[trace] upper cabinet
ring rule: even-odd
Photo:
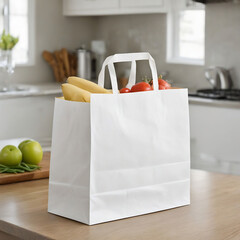
[[[167,11],[167,7],[166,4],[167,0],[63,0],[63,14],[66,16],[91,16],[108,15],[129,14],[152,13],[163,13]]]
[[[152,8],[159,7],[163,7],[164,3],[164,0],[147,0],[149,1],[143,0],[120,0],[120,7],[127,8],[129,7],[134,8],[140,8],[145,7],[143,8],[147,7]]]

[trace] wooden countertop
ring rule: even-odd
[[[193,240],[204,239],[219,240],[223,239],[240,240],[240,176],[233,176],[220,174],[210,173],[198,170],[192,170],[191,175],[191,205],[160,212],[92,226],[88,226],[68,219],[56,216],[47,212],[48,183],[47,179],[4,185],[0,186],[0,231],[7,233],[13,236],[17,236],[22,239],[49,239],[72,240],[78,239],[83,240],[153,240],[157,239],[166,240]]]

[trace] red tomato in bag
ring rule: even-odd
[[[140,82],[138,83],[133,86],[132,85],[131,92],[148,91],[152,90],[151,86],[149,86],[151,85],[145,82]]]
[[[171,85],[167,82],[164,80],[160,78],[158,80],[159,88],[159,90],[161,86],[163,88],[164,87],[166,89],[170,89],[171,87]]]
[[[160,78],[158,80],[159,90],[161,90],[170,89],[171,87],[171,85],[167,82],[164,80]],[[153,90],[153,83],[152,79],[150,83],[152,87]]]
[[[131,90],[128,88],[123,88],[118,92],[123,93],[129,93]]]

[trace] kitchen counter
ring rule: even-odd
[[[36,239],[40,240],[45,239],[74,240],[78,239],[85,240],[119,240],[123,239],[132,240],[138,239],[141,240],[166,239],[171,240],[213,239],[236,240],[240,239],[240,176],[235,176],[211,173],[199,170],[191,170],[191,205],[177,208],[160,212],[111,222],[92,226],[88,226],[77,222],[51,214],[47,212],[48,184],[48,179],[18,183],[0,186],[0,239]]]
[[[34,96],[53,95],[58,95],[62,93],[61,86],[61,84],[60,83],[56,83],[52,82],[54,83],[41,83],[29,85],[22,84],[15,86],[21,90],[19,91],[14,91],[4,92],[0,92],[0,99],[16,98],[29,97]]]
[[[189,96],[189,102],[190,104],[194,104],[210,106],[220,107],[231,108],[240,108],[240,101],[221,100],[212,99],[208,98],[196,97]]]
[[[198,89],[196,88],[187,88],[190,95],[188,98],[189,99],[189,103],[192,104],[206,106],[210,106],[226,108],[240,108],[240,101],[222,100],[216,99],[206,98],[195,96]],[[181,84],[177,84],[177,87],[184,88],[186,88],[186,86]]]
[[[27,89],[22,91],[4,92],[0,92],[0,99],[17,98],[27,97],[40,96],[55,95],[59,96],[62,95],[61,84],[52,82],[53,83],[41,83],[30,85],[19,85],[17,86],[21,88],[25,88]],[[240,101],[217,100],[198,97],[195,97],[189,96],[189,102],[190,104],[194,104],[212,106],[222,107],[235,108],[240,108]],[[189,92],[194,93],[196,92],[195,88],[194,90],[189,88]]]

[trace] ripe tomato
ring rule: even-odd
[[[140,82],[138,83],[133,86],[132,85],[131,92],[148,91],[152,90],[151,86],[147,83],[145,82],[144,82]]]
[[[171,87],[171,85],[167,82],[164,80],[160,78],[158,80],[159,90],[161,90],[170,89]],[[153,81],[150,82],[150,83],[153,89]]]
[[[171,85],[167,82],[164,80],[160,78],[158,80],[159,88],[160,90],[160,86],[165,88],[166,89],[170,89],[171,87]]]
[[[120,93],[129,93],[131,90],[128,88],[122,88],[120,91]]]

